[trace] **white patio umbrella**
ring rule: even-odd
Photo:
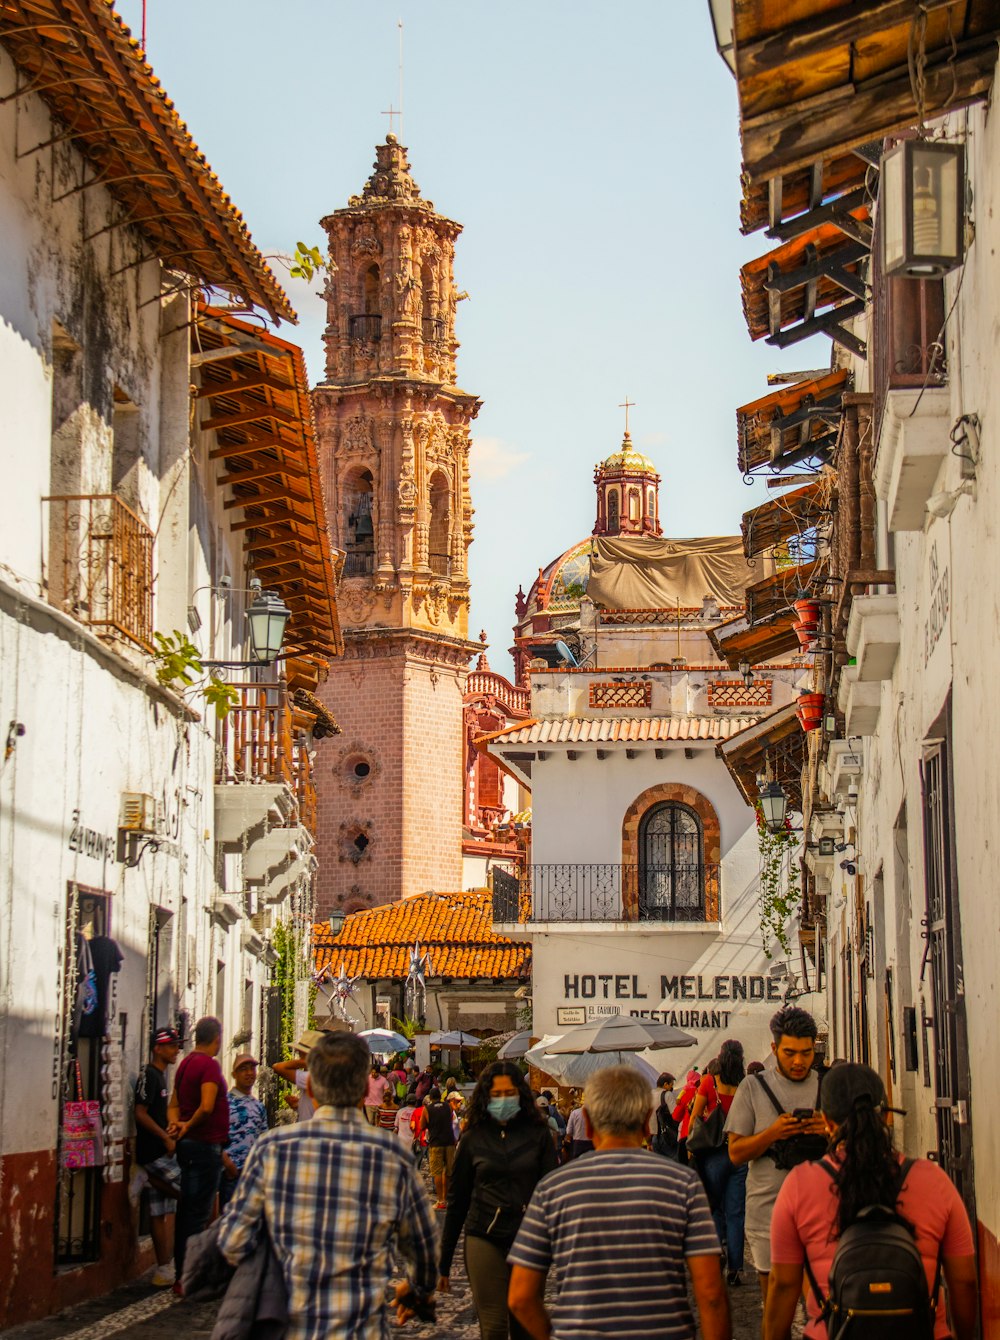
[[[455,1030],[447,1032],[432,1033],[429,1040],[431,1046],[439,1046],[446,1049],[454,1049],[472,1047],[478,1047],[481,1042],[480,1038],[460,1030]]]
[[[374,1028],[359,1032],[356,1036],[363,1039],[367,1042],[371,1052],[380,1055],[390,1055],[395,1053],[408,1051],[411,1046],[410,1041],[404,1036],[394,1031],[380,1028]]]
[[[557,1055],[593,1052],[635,1052],[650,1049],[679,1048],[697,1045],[696,1037],[670,1025],[625,1015],[609,1015],[590,1023],[577,1026],[568,1030],[546,1048],[548,1053]]]
[[[546,1053],[536,1054],[538,1048],[533,1048],[526,1057],[529,1062],[562,1084],[577,1087],[583,1085],[590,1076],[601,1069],[617,1065],[625,1065],[637,1071],[654,1087],[659,1073],[649,1062],[635,1052],[590,1052],[571,1055]]]
[[[524,1057],[531,1045],[531,1030],[522,1030],[509,1038],[499,1049],[496,1057],[501,1060],[512,1060]]]

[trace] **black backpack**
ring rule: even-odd
[[[940,1254],[933,1290],[928,1294],[926,1270],[913,1235],[894,1207],[875,1204],[863,1208],[857,1220],[840,1236],[829,1275],[827,1297],[822,1295],[807,1259],[804,1267],[831,1340],[932,1340],[942,1273]],[[903,1161],[898,1187],[901,1192],[914,1160]],[[835,1182],[838,1173],[824,1158],[819,1164]]]
[[[667,1093],[662,1093],[656,1112],[656,1130],[651,1142],[651,1146],[654,1151],[667,1157],[676,1158],[678,1147],[678,1123],[673,1120],[671,1107],[665,1100]]]

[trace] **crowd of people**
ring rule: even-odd
[[[227,1272],[254,1271],[238,1297],[265,1297],[289,1340],[338,1336],[385,1340],[391,1321],[432,1320],[437,1296],[450,1291],[453,1263],[460,1248],[483,1340],[568,1340],[572,1337],[695,1337],[716,1340],[732,1337],[727,1289],[741,1286],[746,1243],[763,1295],[765,1340],[788,1340],[804,1293],[807,1340],[855,1337],[973,1340],[977,1306],[973,1242],[964,1204],[943,1170],[926,1160],[904,1160],[894,1147],[885,1089],[877,1073],[860,1064],[817,1062],[815,1022],[807,1012],[789,1005],[771,1019],[771,1054],[747,1065],[741,1043],[729,1039],[702,1073],[692,1068],[680,1086],[665,1072],[653,1092],[639,1071],[622,1065],[597,1070],[582,1091],[533,1091],[517,1062],[486,1065],[468,1097],[433,1065],[376,1065],[364,1041],[347,1032],[303,1033],[292,1058],[273,1067],[293,1088],[294,1122],[268,1130],[264,1106],[252,1093],[259,1063],[247,1052],[235,1057],[229,1090],[217,1060],[222,1032],[215,1018],[197,1022],[193,1049],[166,1081],[180,1048],[175,1031],[161,1028],[136,1088],[137,1160],[148,1191],[157,1283],[185,1293],[202,1286],[210,1257]]]

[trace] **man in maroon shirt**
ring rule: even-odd
[[[222,1151],[228,1139],[229,1113],[226,1082],[216,1058],[221,1046],[222,1025],[217,1018],[205,1017],[197,1022],[194,1031],[194,1049],[181,1062],[176,1073],[173,1092],[168,1108],[168,1135],[177,1142],[176,1154],[181,1171],[180,1199],[175,1223],[175,1261],[177,1282],[181,1280],[187,1239],[207,1227],[218,1188],[222,1169]]]

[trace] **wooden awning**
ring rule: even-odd
[[[47,104],[57,121],[49,138],[36,144],[28,117],[18,135],[28,139],[18,145],[19,157],[38,164],[38,171],[48,179],[49,165],[44,153],[58,143],[73,143],[87,166],[76,185],[60,187],[60,198],[83,195],[89,188],[102,183],[120,206],[119,217],[90,235],[114,234],[131,225],[139,232],[148,259],[159,259],[164,267],[225,291],[246,307],[261,306],[273,319],[297,320],[289,300],[251,239],[245,224],[166,95],[136,41],[106,0],[0,0],[0,40],[17,66],[17,87],[4,91],[3,102],[35,93]]]
[[[741,525],[745,556],[749,559],[815,527],[822,514],[829,505],[824,479],[818,480],[780,496],[744,513]]]
[[[292,613],[284,644],[285,653],[305,652],[327,658],[343,652],[335,595],[337,568],[329,537],[305,363],[299,348],[219,308],[199,307],[193,334],[192,366],[201,373],[197,399],[201,430],[215,433],[216,443],[208,457],[222,466],[216,482],[232,489],[224,506],[231,516],[230,530],[243,535],[246,561],[267,588],[279,591]]]
[[[821,377],[784,385],[762,398],[737,409],[738,461],[741,472],[746,476],[765,464],[776,470],[812,458],[822,462],[835,446],[842,409],[842,397],[850,385],[847,369],[839,369]]]
[[[814,216],[819,208],[852,210],[865,199],[863,193],[871,164],[863,155],[868,149],[859,145],[859,149],[762,182],[753,182],[743,174],[740,230],[746,235],[766,228],[768,236],[784,241],[822,221]]]
[[[757,777],[765,775],[780,783],[789,797],[789,809],[802,810],[801,775],[805,757],[806,738],[796,716],[796,703],[791,703],[718,744],[715,751],[722,759],[748,804],[755,805],[759,792]]]
[[[799,644],[793,626],[796,620],[796,611],[789,609],[767,620],[751,625],[744,616],[719,625],[709,631],[708,635],[717,655],[735,671],[743,661],[753,665],[760,665],[776,657],[800,652]]]
[[[819,564],[814,561],[778,570],[762,580],[746,588],[746,616],[749,623],[754,624],[782,613],[789,609],[802,592],[810,590],[810,583],[818,572]]]
[[[855,352],[864,355],[864,344],[842,325],[865,310],[866,290],[860,268],[871,249],[871,229],[867,204],[861,204],[847,214],[857,228],[858,237],[847,236],[839,222],[825,222],[797,236],[772,251],[745,264],[740,271],[744,313],[751,339],[766,338],[767,342],[782,348],[818,333],[829,334]]]
[[[925,56],[923,106],[926,119],[987,96],[992,84],[1000,32],[1000,3],[996,0],[871,0],[857,5],[838,0],[735,0],[735,51],[744,169],[754,183],[840,155],[853,147],[918,123],[919,115],[908,57],[918,49],[922,27]]]

